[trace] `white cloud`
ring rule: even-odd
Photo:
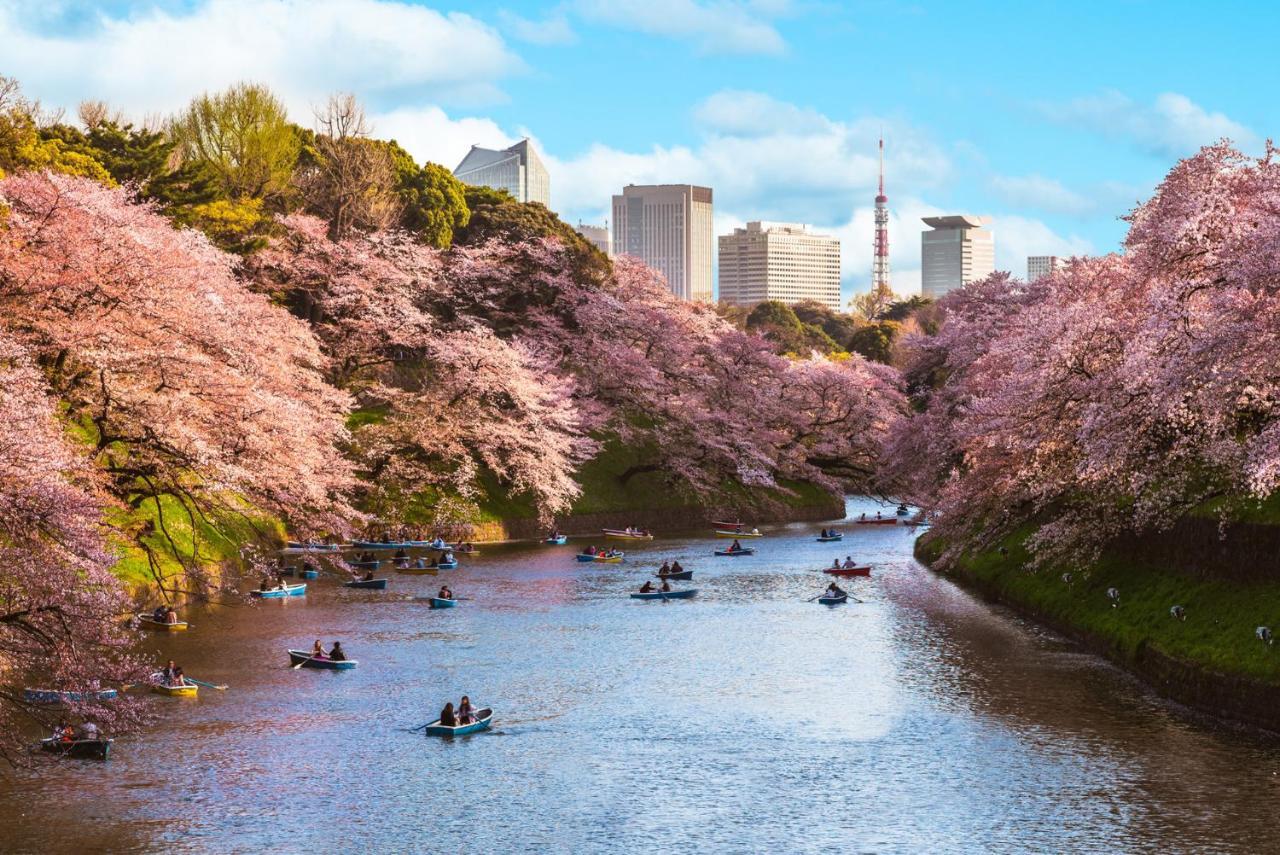
[[[780,54],[786,51],[785,41],[769,20],[789,10],[786,2],[735,2],[731,0],[605,0],[576,0],[575,9],[585,18],[600,23],[652,35],[691,40],[707,53]]]
[[[1075,99],[1070,102],[1040,105],[1041,112],[1055,122],[1082,127],[1108,137],[1127,139],[1144,151],[1164,157],[1182,157],[1225,136],[1246,148],[1257,148],[1258,138],[1250,129],[1219,112],[1210,112],[1179,93],[1162,93],[1150,104],[1140,104],[1120,92],[1108,91],[1099,94]]]
[[[1094,199],[1071,190],[1056,180],[1034,174],[1027,176],[994,176],[991,181],[992,187],[999,196],[1009,204],[1019,207],[1036,209],[1073,216],[1086,216],[1096,211],[1097,205]]]
[[[171,12],[152,6],[128,15],[80,14],[81,24],[68,32],[53,32],[25,5],[0,5],[0,53],[7,73],[20,79],[29,93],[53,104],[71,107],[85,97],[102,98],[134,115],[175,111],[200,91],[217,90],[242,79],[268,83],[285,101],[296,120],[307,124],[311,108],[335,90],[352,91],[372,102],[485,101],[500,97],[496,82],[525,68],[491,27],[463,13],[443,13],[397,0],[202,0],[191,7]]]
[[[767,136],[783,126],[793,133],[832,131],[834,125],[828,118],[816,110],[780,101],[764,93],[736,90],[723,90],[710,96],[695,108],[694,117],[700,126],[714,133],[745,137]]]
[[[500,10],[499,16],[503,29],[514,39],[542,46],[571,44],[577,41],[576,37],[566,16],[562,10],[557,10],[541,20],[533,20],[507,10]]]
[[[1093,254],[1095,249],[1089,240],[1074,234],[1066,237],[1061,236],[1040,220],[1007,214],[992,216],[992,221],[988,226],[995,234],[997,269],[1009,271],[1019,277],[1025,276],[1027,257],[1033,255],[1053,255],[1064,257]]]
[[[474,144],[498,150],[511,145],[519,139],[506,133],[492,119],[471,117],[451,118],[440,107],[404,107],[371,116],[375,137],[394,139],[420,162],[431,161],[453,170]]]

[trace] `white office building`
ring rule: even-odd
[[[613,246],[615,254],[633,256],[664,275],[672,292],[683,299],[710,302],[713,298],[712,268],[714,251],[712,213],[712,192],[710,188],[684,184],[669,185],[627,185],[621,195],[612,196]]]
[[[579,222],[575,230],[588,241],[607,256],[613,257],[613,245],[611,232],[607,224],[603,226],[596,226]]]
[[[475,186],[485,186],[506,191],[519,202],[538,202],[550,208],[549,174],[529,141],[526,139],[504,150],[493,150],[474,145],[454,171],[454,176],[464,183]]]
[[[990,275],[995,270],[994,237],[991,231],[981,228],[989,222],[988,217],[967,215],[924,217],[923,222],[932,228],[922,233],[922,295],[927,298],[937,299],[954,289]]]
[[[1026,281],[1030,283],[1050,274],[1064,266],[1065,261],[1058,256],[1028,256],[1027,261],[1027,270]]]
[[[812,233],[804,225],[763,223],[756,221],[719,237],[719,301],[742,306],[753,306],[767,299],[790,304],[807,300],[818,301],[837,311],[841,310],[840,291],[840,243],[836,237]]]

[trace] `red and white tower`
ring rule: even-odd
[[[884,186],[884,145],[882,135],[879,141],[879,191],[875,199],[875,229],[872,280],[872,291],[884,288],[891,291],[889,254],[888,225],[889,215]]]

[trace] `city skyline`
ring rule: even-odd
[[[997,267],[1020,272],[1028,256],[1114,251],[1125,230],[1119,218],[1149,193],[1175,160],[1224,135],[1255,153],[1275,117],[1275,106],[1255,93],[1274,88],[1280,72],[1260,60],[1280,11],[1247,6],[1253,27],[1232,27],[1232,4],[1211,10],[1184,3],[1162,16],[1143,3],[1004,10],[945,4],[798,4],[786,0],[522,3],[476,0],[462,12],[438,4],[366,0],[263,0],[115,0],[86,15],[82,6],[18,1],[0,4],[0,49],[7,73],[25,81],[30,95],[70,112],[88,92],[139,119],[173,112],[195,91],[216,90],[244,78],[272,86],[302,125],[331,91],[351,91],[368,104],[376,135],[395,138],[418,158],[453,168],[474,144],[499,150],[530,136],[556,188],[553,206],[567,221],[601,222],[609,216],[609,194],[628,183],[686,182],[716,188],[716,235],[753,220],[805,222],[842,240],[844,300],[870,284],[878,138],[883,127],[890,177],[893,286],[901,294],[919,291],[919,218],[963,209],[988,214],[999,234]],[[1122,58],[1164,55],[1173,49],[1185,60],[1157,75],[1139,70],[1119,88],[1107,70]],[[978,34],[1002,49],[976,57],[966,48]],[[173,47],[195,37],[209,48],[192,56]],[[613,105],[621,109],[563,110],[563,103]],[[235,21],[252,10],[254,28],[244,32]],[[334,51],[333,32],[343,32],[342,49]],[[825,61],[838,46],[840,62]]]

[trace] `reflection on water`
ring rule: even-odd
[[[311,584],[306,598],[200,613],[192,633],[143,640],[158,658],[175,657],[195,677],[232,686],[189,701],[155,697],[165,713],[152,730],[118,741],[110,763],[47,763],[0,786],[0,851],[584,851],[1258,851],[1276,848],[1273,818],[1280,801],[1280,752],[1275,744],[1180,719],[1119,673],[1062,640],[982,603],[912,561],[909,529],[849,526],[844,543],[817,544],[814,525],[773,527],[751,558],[713,558],[714,540],[697,536],[630,545],[623,565],[579,564],[572,556],[583,545],[490,547],[439,578],[395,576],[386,594],[348,590],[325,578]],[[463,693],[497,710],[493,732],[446,743],[409,732]],[[830,608],[808,602],[827,582],[817,571],[839,553],[875,563],[875,577],[845,585],[866,603]],[[641,603],[626,598],[662,561],[673,557],[694,571],[695,600]],[[308,647],[315,638],[341,641],[361,667],[344,673],[289,669],[285,648]],[[423,600],[445,580],[468,601],[453,610],[432,611]],[[875,506],[852,501],[853,514]]]

